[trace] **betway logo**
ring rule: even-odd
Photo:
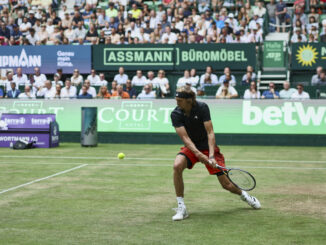
[[[41,59],[41,55],[28,55],[28,57],[24,48],[23,48],[21,52],[20,56],[16,55],[6,55],[0,56],[0,67],[40,67],[42,64]]]
[[[268,125],[273,126],[279,125],[283,123],[288,126],[293,126],[299,124],[303,126],[309,126],[310,124],[314,126],[319,126],[326,123],[326,106],[309,106],[305,108],[304,107],[302,102],[286,102],[281,106],[269,106],[263,109],[257,106],[252,106],[250,101],[244,101],[242,111],[242,123],[245,125],[257,125],[263,122]]]

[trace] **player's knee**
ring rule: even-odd
[[[174,167],[173,165],[174,172],[182,173],[182,172],[184,169],[183,163],[178,161],[177,160],[174,164]]]

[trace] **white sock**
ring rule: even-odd
[[[183,206],[185,206],[184,202],[184,198],[182,197],[178,197],[176,198],[178,203],[178,207]]]

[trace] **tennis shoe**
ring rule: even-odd
[[[260,209],[261,207],[261,205],[258,199],[248,194],[247,192],[243,191],[242,190],[241,199],[249,204],[252,208],[256,209]]]
[[[178,208],[174,209],[176,212],[176,213],[172,218],[173,221],[179,221],[187,218],[189,215],[187,211],[185,206],[179,206]]]

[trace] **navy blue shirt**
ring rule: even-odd
[[[91,94],[88,93],[84,94],[78,95],[78,99],[92,99],[93,98]]]

